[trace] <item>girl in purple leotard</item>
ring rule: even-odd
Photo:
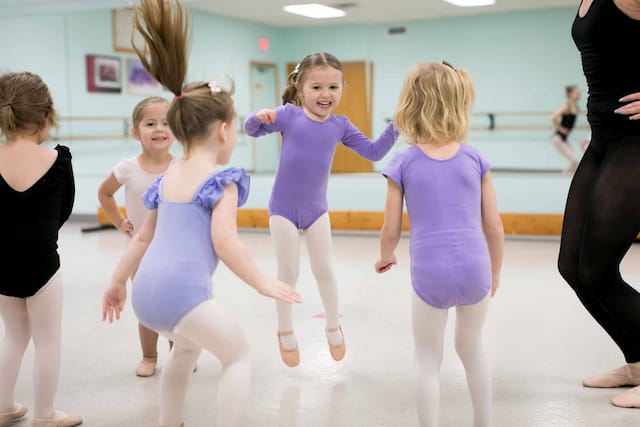
[[[342,65],[333,55],[326,53],[317,53],[305,57],[290,75],[283,97],[284,105],[273,110],[265,109],[251,114],[245,121],[245,131],[253,137],[279,131],[282,135],[282,145],[279,164],[269,204],[270,228],[276,251],[279,279],[295,287],[299,270],[299,229],[304,231],[310,260],[326,313],[326,330],[330,353],[335,360],[342,360],[347,349],[339,320],[337,285],[331,263],[331,233],[327,202],[327,185],[333,157],[337,144],[341,142],[365,158],[379,161],[390,149],[398,136],[391,122],[380,137],[374,143],[366,137],[345,117],[332,114],[340,101],[343,85]],[[277,303],[278,317],[278,338],[282,359],[287,366],[296,366],[299,362],[299,351],[294,334],[290,304]]]
[[[237,207],[246,201],[250,181],[242,169],[230,168],[220,171],[216,167],[228,163],[236,143],[236,116],[230,91],[223,90],[214,82],[184,84],[187,60],[188,18],[178,1],[176,6],[164,0],[142,0],[141,8],[136,8],[135,27],[148,43],[145,49],[137,52],[148,72],[175,95],[167,114],[167,121],[173,133],[183,146],[184,156],[171,164],[165,173],[156,179],[143,197],[148,213],[141,228],[131,241],[114,274],[111,287],[104,294],[103,317],[112,321],[114,314],[118,319],[126,298],[126,282],[139,264],[132,289],[132,306],[141,323],[172,340],[175,344],[162,374],[160,389],[160,425],[170,427],[182,426],[184,401],[193,367],[201,351],[205,349],[218,358],[223,366],[219,380],[215,416],[205,425],[242,426],[243,404],[249,392],[251,361],[247,342],[238,322],[212,294],[211,276],[219,259],[243,280],[262,294],[289,303],[300,301],[299,295],[285,283],[265,278],[254,264],[245,246],[238,238],[236,222]]]
[[[395,155],[383,172],[389,182],[384,223],[381,234],[381,256],[375,267],[380,274],[396,264],[395,252],[401,233],[403,198],[406,202],[411,226],[410,242],[411,274],[413,290],[413,325],[416,363],[415,388],[419,420],[422,427],[438,425],[439,388],[438,377],[442,356],[443,336],[449,308],[455,306],[457,314],[456,335],[456,350],[465,367],[474,410],[474,427],[492,426],[491,383],[488,364],[482,349],[482,328],[489,303],[489,295],[493,295],[498,287],[504,236],[488,163],[476,149],[462,143],[467,133],[470,109],[474,98],[473,86],[469,74],[448,64],[426,63],[415,66],[404,81],[394,121],[411,146]]]

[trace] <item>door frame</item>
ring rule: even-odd
[[[254,103],[254,87],[255,83],[253,77],[253,71],[254,67],[264,67],[273,69],[274,84],[275,92],[274,105],[278,105],[279,101],[280,88],[278,74],[278,67],[276,63],[256,61],[250,61],[249,68],[249,82],[250,88],[249,92],[250,100],[250,108],[253,109]],[[257,166],[257,159],[256,138],[252,138],[251,159],[251,171],[255,173]],[[282,144],[279,138],[278,147]]]

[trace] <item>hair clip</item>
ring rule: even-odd
[[[217,85],[216,81],[210,81],[208,84],[208,86],[210,90],[211,95],[214,95],[222,91],[222,89]]]
[[[447,66],[454,70],[455,71],[457,71],[455,67],[451,64],[448,62],[444,60],[443,59],[442,64]]]
[[[300,70],[300,63],[297,63],[296,66],[293,71],[294,74],[298,74]]]

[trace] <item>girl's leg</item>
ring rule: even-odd
[[[34,387],[35,391],[34,406],[34,418],[42,419],[51,418],[62,418],[63,414],[54,412],[54,400],[58,383],[61,354],[61,321],[63,300],[62,279],[58,271],[44,287],[33,296],[26,300],[35,349],[34,372]]]
[[[307,247],[313,274],[317,282],[321,298],[325,309],[327,334],[331,345],[336,346],[342,344],[343,339],[341,331],[339,328],[340,324],[339,316],[337,283],[333,269],[332,262],[332,240],[330,220],[328,213],[325,213],[312,224],[305,232]]]
[[[189,340],[183,337],[176,337],[177,340],[171,352],[164,368],[162,372],[160,384],[160,424],[164,426],[177,426],[182,423],[185,397],[190,379],[193,366],[201,352],[201,348]]]
[[[29,319],[25,299],[4,296],[0,295],[0,311],[4,324],[4,337],[0,345],[0,413],[12,412],[18,408],[14,401],[14,391],[19,371],[24,353],[31,339],[31,332]]]
[[[145,327],[139,323],[138,326],[140,343],[142,348],[143,358],[136,370],[136,375],[143,377],[148,377],[153,375],[155,371],[157,362],[157,349],[158,333]]]
[[[415,388],[417,411],[421,427],[438,427],[439,402],[440,398],[439,373],[443,355],[443,345],[444,333],[449,310],[436,308],[423,301],[414,291],[413,296],[413,329],[415,344]]]
[[[574,172],[576,169],[578,164],[578,160],[571,145],[567,142],[564,142],[560,136],[554,135],[552,138],[552,145],[557,149],[559,153],[569,161],[569,165],[564,169],[564,172]]]
[[[483,340],[482,335],[483,327],[491,297],[487,296],[481,301],[475,304],[457,307],[456,331],[455,342],[456,350],[464,366],[474,411],[474,427],[489,427],[493,425],[492,418],[492,395],[491,378],[488,361],[483,349]]]
[[[199,348],[203,348],[217,357],[222,364],[223,369],[219,380],[216,407],[216,426],[221,427],[241,426],[241,418],[244,404],[249,392],[251,372],[251,360],[248,343],[238,322],[220,303],[212,299],[204,302],[183,317],[171,334],[176,344],[174,351],[181,345],[181,351],[171,356],[168,377],[163,374],[162,387],[163,405],[169,404],[168,409],[172,409],[168,396],[175,390],[174,405],[182,405],[191,371],[199,353]],[[161,425],[176,426],[182,422],[181,417],[167,412],[161,407]]]
[[[295,225],[285,218],[277,215],[272,215],[269,220],[270,232],[275,249],[278,272],[277,278],[295,289],[299,272],[299,232]],[[278,325],[278,331],[281,333],[293,332],[292,309],[292,304],[277,301]],[[281,346],[286,350],[293,350],[297,348],[297,343],[294,334],[280,335],[280,339]]]

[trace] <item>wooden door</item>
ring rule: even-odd
[[[356,61],[352,62],[342,62],[345,85],[340,103],[334,113],[347,116],[354,125],[366,136],[371,138],[371,109],[372,99],[370,87],[368,83],[366,70],[367,62],[363,61]],[[373,164],[339,143],[334,157],[331,172],[338,173],[373,172]],[[373,80],[373,64],[369,62],[369,81]],[[292,72],[296,64],[291,62],[287,66],[287,75]]]

